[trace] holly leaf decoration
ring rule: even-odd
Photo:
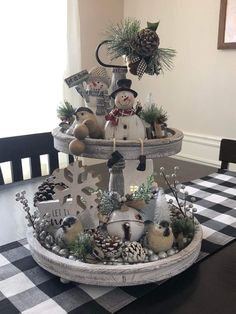
[[[147,28],[151,30],[156,31],[159,25],[160,21],[156,22],[157,23],[152,23],[147,21]]]

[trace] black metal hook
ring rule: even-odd
[[[127,67],[125,66],[116,65],[106,64],[103,62],[101,60],[99,56],[99,50],[101,46],[111,41],[107,40],[105,40],[101,42],[97,47],[95,53],[96,59],[100,65],[101,65],[105,67],[118,68],[122,68],[127,69]]]

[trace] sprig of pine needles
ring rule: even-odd
[[[176,55],[176,51],[174,49],[166,48],[159,48],[158,51],[159,60],[162,72],[164,69],[171,70],[173,66],[173,62],[172,60]]]
[[[119,200],[119,194],[114,192],[110,192],[99,190],[99,194],[98,196],[100,200],[99,203],[99,212],[104,215],[109,215],[113,210],[120,209],[121,205],[120,201]]]
[[[148,177],[145,183],[141,184],[137,190],[133,192],[132,197],[133,200],[138,200],[142,199],[147,203],[149,202],[152,196],[152,185],[154,181],[154,176],[152,175]]]
[[[164,111],[163,106],[159,107],[154,104],[152,104],[146,108],[145,109],[144,107],[140,113],[140,117],[148,123],[153,126],[155,122],[156,123],[160,123],[161,124],[166,122],[167,120],[167,113],[168,112]]]
[[[68,101],[64,101],[57,109],[57,117],[62,120],[68,120],[72,118],[74,114],[75,111],[73,107]]]
[[[95,246],[93,241],[89,235],[87,234],[81,234],[78,238],[78,239],[73,242],[70,246],[70,250],[72,251],[75,256],[84,261],[86,260],[86,256],[93,253],[94,247]]]
[[[111,55],[112,60],[120,57],[124,55],[128,56],[128,55],[132,54],[133,50],[132,46],[131,44],[133,39],[136,35],[140,29],[140,21],[134,19],[128,18],[126,19],[125,19],[119,23],[114,25],[111,25],[106,34],[108,38],[107,38],[109,42],[107,44],[108,53]]]

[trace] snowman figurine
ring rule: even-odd
[[[118,89],[114,91],[110,96],[115,99],[115,108],[109,113],[104,117],[107,121],[105,125],[105,139],[112,139],[114,138],[120,140],[133,140],[144,139],[146,134],[145,127],[141,119],[137,116],[133,107],[135,100],[137,96],[137,92],[131,89],[131,80],[127,79],[120,79],[117,83]]]
[[[84,99],[86,107],[92,110],[97,117],[97,121],[100,127],[104,128],[105,122],[105,115],[111,111],[110,103],[110,99],[108,94],[108,90],[110,83],[110,79],[107,72],[105,68],[101,66],[98,66],[90,70],[87,80],[84,82],[84,86],[79,85],[75,88],[81,95]]]

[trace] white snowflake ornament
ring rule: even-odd
[[[68,215],[77,216],[85,229],[96,228],[99,224],[97,206],[98,201],[96,192],[98,188],[97,186],[100,181],[99,177],[87,171],[86,167],[82,166],[82,162],[76,160],[67,167],[63,169],[56,169],[53,173],[54,179],[54,183],[62,183],[68,187],[66,188],[59,186],[55,186],[54,190],[53,201],[46,201],[37,204],[41,216],[45,216],[46,212],[49,214],[51,223],[59,226],[62,219]]]

